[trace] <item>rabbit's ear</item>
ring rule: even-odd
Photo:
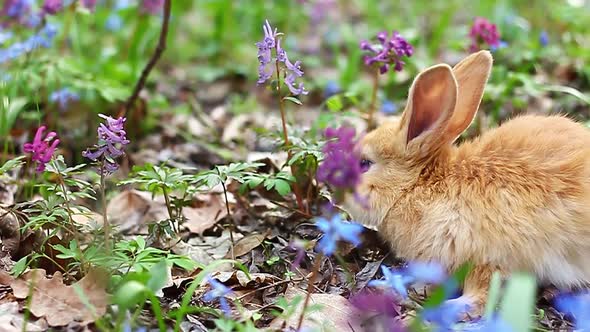
[[[467,57],[456,65],[452,70],[458,85],[458,93],[456,106],[451,119],[448,125],[446,134],[447,140],[453,141],[465,130],[466,130],[473,120],[481,102],[485,86],[490,74],[493,60],[490,51],[480,51]]]
[[[413,83],[409,93],[408,103],[402,119],[402,130],[405,129],[407,147],[411,150],[418,147],[419,151],[414,151],[423,157],[425,153],[429,153],[442,145],[441,138],[455,108],[457,96],[457,84],[450,67],[445,64],[441,64],[428,68],[417,76]]]

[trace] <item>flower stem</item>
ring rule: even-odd
[[[68,216],[70,224],[71,230],[68,230],[72,235],[77,243],[77,248],[80,259],[81,272],[84,274],[84,265],[85,267],[84,256],[81,247],[81,243],[79,233],[74,221],[73,216],[72,210],[70,205],[67,192],[67,188],[63,177],[61,173],[57,172],[57,177],[63,193],[64,202]]]
[[[174,218],[171,205],[170,200],[166,187],[163,186],[162,188],[165,201],[165,203],[167,210],[174,232],[178,235],[179,231],[179,227],[176,227],[174,222],[175,218]]]
[[[234,246],[235,245],[233,233],[234,225],[234,221],[230,211],[226,185],[225,185],[224,181],[221,181],[222,186],[224,194],[226,209],[228,219],[229,217],[230,223],[229,228],[230,234],[231,248],[230,246],[231,259],[235,261]]]
[[[316,260],[314,263],[309,281],[308,282],[307,293],[299,319],[296,331],[300,331],[303,324],[306,308],[308,307],[311,296],[313,289],[314,283],[316,278],[319,273],[321,262],[323,258],[323,254],[321,252],[316,256]]]
[[[110,226],[108,221],[107,210],[107,205],[105,183],[105,159],[103,156],[102,160],[100,172],[100,187],[102,204],[103,224],[104,236],[105,248],[108,254],[110,252]]]
[[[278,58],[275,62],[277,79],[277,90],[279,102],[279,106],[281,115],[282,125],[284,141],[284,146],[288,148],[290,144],[288,137],[284,100],[283,101],[281,90],[281,75],[279,62]],[[298,207],[301,212],[305,212],[305,208],[302,197],[301,189],[295,181],[293,184],[293,192],[294,192]],[[291,165],[291,173],[296,177],[296,167],[293,165]],[[291,152],[292,151],[288,150],[287,164],[292,156]],[[277,53],[278,51],[275,46]]]
[[[379,85],[379,70],[375,69],[373,76],[373,87],[371,99],[368,112],[367,125],[367,130],[369,131],[375,128],[376,127],[374,119],[374,114],[376,110],[376,106],[377,96]]]
[[[168,33],[171,10],[171,0],[165,0],[164,4],[162,28],[161,28],[157,46],[149,61],[142,71],[141,75],[135,86],[131,95],[128,99],[122,114],[118,116],[123,116],[127,112],[131,112],[140,93],[144,86],[149,74],[160,58],[166,47],[166,41]]]
[[[278,58],[275,62],[276,67],[277,79],[277,89],[279,101],[279,105],[281,116],[283,133],[284,141],[284,145],[288,147],[289,145],[288,132],[287,130],[286,119],[284,102],[283,100],[281,90],[281,79],[279,62]]]

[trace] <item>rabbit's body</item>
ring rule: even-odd
[[[399,255],[411,259],[435,259],[453,269],[465,262],[494,265],[509,271],[524,270],[533,272],[542,280],[561,286],[581,285],[590,282],[590,130],[563,117],[524,116],[512,120],[476,139],[451,148],[434,163],[424,170],[419,181],[401,196],[386,218],[400,221],[380,224],[384,234],[388,234]]]
[[[407,259],[441,262],[451,271],[467,262],[474,264],[474,268],[466,278],[463,295],[473,302],[472,313],[481,313],[492,273],[496,271],[505,274],[516,271],[531,271],[542,281],[565,287],[590,285],[590,131],[583,126],[562,116],[523,116],[515,118],[475,139],[456,146],[451,144],[470,124],[478,108],[492,64],[490,53],[483,51],[470,56],[452,69],[446,65],[433,66],[417,76],[410,90],[408,102],[401,120],[388,122],[365,136],[360,143],[361,156],[373,166],[363,175],[358,191],[367,198],[367,209],[350,197],[347,205],[353,217],[360,222],[377,227],[385,239],[390,241],[397,255]]]

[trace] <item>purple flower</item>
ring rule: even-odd
[[[97,0],[81,0],[82,5],[86,8],[91,11],[95,10],[97,2]]]
[[[486,45],[492,48],[497,48],[501,46],[500,35],[496,25],[492,23],[486,19],[481,17],[476,17],[472,26],[469,33],[469,36],[471,40],[471,44],[469,48],[471,52],[475,52],[481,49]]]
[[[31,160],[38,163],[37,172],[44,172],[46,165],[51,159],[56,148],[60,141],[57,137],[57,134],[54,132],[50,132],[43,138],[43,133],[47,127],[41,125],[37,130],[34,138],[32,142],[23,144],[23,152],[32,153]]]
[[[317,173],[317,180],[325,182],[335,187],[346,189],[353,189],[358,185],[362,171],[361,164],[361,160],[355,152],[355,129],[350,127],[341,127],[337,129],[333,128],[326,129],[325,135],[328,139],[332,139],[323,147],[324,159],[318,168]]]
[[[378,65],[380,74],[384,74],[389,71],[392,64],[395,71],[401,71],[405,63],[402,59],[405,57],[410,57],[413,53],[413,46],[395,30],[390,37],[387,32],[379,32],[376,37],[378,44],[373,45],[367,41],[361,41],[360,46],[361,49],[370,53],[370,55],[364,55],[364,61],[365,65],[369,66]]]
[[[205,293],[203,297],[203,301],[207,302],[211,302],[215,300],[218,300],[222,310],[227,317],[231,316],[231,311],[229,305],[225,296],[232,294],[232,290],[216,280],[208,276],[207,279],[208,283],[211,285],[212,289],[206,293]]]
[[[258,53],[259,69],[258,67],[259,75],[258,84],[262,84],[272,77],[274,70],[274,66],[272,63],[272,49],[276,47],[277,28],[273,31],[267,19],[263,27],[264,33],[264,37],[262,41],[255,43],[258,49]]]
[[[66,110],[68,106],[71,101],[78,101],[79,99],[79,95],[71,91],[67,88],[63,88],[63,89],[53,92],[50,96],[50,101],[56,103],[58,103],[61,110]]]
[[[42,13],[45,14],[54,15],[59,12],[63,8],[63,4],[62,0],[45,0],[42,6]]]
[[[258,79],[257,84],[263,84],[272,77],[275,72],[276,65],[275,61],[284,64],[279,68],[284,71],[286,76],[284,81],[292,95],[306,94],[309,92],[304,89],[303,83],[296,84],[295,80],[304,74],[301,68],[301,62],[297,60],[294,64],[288,59],[286,51],[281,46],[279,37],[283,33],[278,33],[276,27],[274,31],[267,19],[263,27],[264,35],[263,40],[255,44],[258,49],[257,57],[259,62],[258,73]],[[273,48],[276,52],[276,58],[273,58],[272,53]]]
[[[30,13],[32,1],[30,0],[5,0],[4,4],[0,13],[2,16],[6,16],[13,19],[20,21],[27,15]]]
[[[99,161],[99,159],[104,158],[104,168],[102,171],[108,174],[118,170],[118,165],[114,159],[124,154],[123,147],[131,142],[126,137],[126,133],[124,129],[124,122],[127,120],[123,117],[119,117],[117,120],[99,113],[100,117],[106,120],[106,124],[100,124],[97,130],[98,134],[98,142],[92,149],[88,149],[82,153],[84,157],[88,158],[94,161]]]
[[[584,331],[590,330],[590,293],[587,292],[576,295],[565,295],[558,297],[555,304],[558,309],[562,312],[571,314],[575,320],[575,326],[577,330]]]
[[[399,319],[401,308],[400,299],[397,295],[390,291],[382,292],[377,292],[364,290],[352,296],[350,301],[353,306],[371,318],[367,319],[363,318],[362,325],[365,326],[366,330],[375,330],[393,332],[403,332],[407,331]],[[372,323],[369,329],[368,323]]]
[[[144,13],[153,15],[157,15],[162,9],[164,4],[164,0],[142,0],[141,5],[141,12]]]
[[[349,223],[342,221],[340,214],[336,214],[329,220],[322,217],[316,218],[316,226],[324,233],[318,244],[319,249],[325,255],[329,256],[333,254],[336,248],[337,241],[344,240],[349,242],[356,246],[360,244],[359,236],[363,229],[361,225],[354,223]]]

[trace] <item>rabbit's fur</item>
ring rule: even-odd
[[[471,123],[478,109],[492,65],[490,52],[482,51],[471,55],[452,68],[444,64],[428,68],[417,76],[409,92],[408,104],[400,120],[387,122],[363,137],[359,145],[362,157],[374,163],[363,176],[358,192],[367,199],[366,204],[357,204],[352,196],[347,199],[347,205],[355,220],[378,228],[383,237],[391,243],[397,255],[410,260],[436,261],[445,265],[451,272],[465,262],[471,262],[475,267],[466,278],[462,295],[473,303],[473,313],[480,313],[487,296],[487,290],[492,273],[499,270],[503,275],[516,271],[532,272],[542,281],[569,288],[590,283],[590,130],[562,116],[546,116],[530,115],[517,117],[475,139],[456,146],[452,143]]]

